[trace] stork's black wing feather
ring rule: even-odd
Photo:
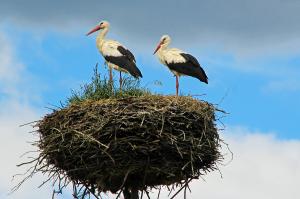
[[[136,62],[134,55],[127,49],[122,46],[118,46],[117,49],[122,55],[127,57],[130,61]]]
[[[167,65],[170,69],[179,73],[182,74],[194,77],[198,79],[203,82],[208,83],[208,78],[205,72],[201,66],[200,65],[196,58],[189,54],[183,53],[182,53],[179,55],[183,56],[186,61],[181,63],[167,63]]]
[[[193,56],[189,54],[184,53],[180,53],[181,57],[182,55],[186,61],[190,63],[196,67],[201,67],[197,59]]]
[[[105,60],[122,68],[129,72],[133,77],[137,78],[142,77],[142,75],[140,71],[136,65],[134,61],[129,60],[127,56],[104,56]]]

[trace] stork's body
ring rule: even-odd
[[[202,67],[200,65],[196,58],[189,54],[179,49],[175,48],[168,48],[169,45],[171,41],[171,38],[167,35],[163,35],[154,53],[155,54],[156,53],[160,62],[169,68],[172,73],[176,76],[176,95],[178,95],[179,83],[179,77],[185,75],[194,77],[207,84],[208,83],[208,79],[206,74]]]
[[[121,72],[130,73],[133,77],[137,78],[142,77],[142,75],[139,69],[137,68],[135,58],[134,56],[128,49],[118,42],[114,40],[106,40],[105,37],[109,29],[109,23],[105,21],[103,21],[87,34],[88,35],[101,29],[103,30],[98,34],[96,41],[96,44],[99,51],[101,53],[110,69],[110,80],[112,83],[112,69],[114,69],[120,71],[120,89],[122,85],[122,79]]]

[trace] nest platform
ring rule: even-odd
[[[164,96],[150,95],[151,96],[129,97],[117,99],[88,100],[65,107],[45,116],[37,125],[40,138],[38,145],[40,152],[40,167],[53,174],[53,178],[63,175],[71,182],[95,190],[99,193],[108,191],[115,193],[126,188],[143,191],[162,185],[182,184],[190,179],[194,179],[210,171],[215,170],[217,161],[221,159],[219,135],[215,123],[215,110],[214,106],[206,102],[187,97]]]

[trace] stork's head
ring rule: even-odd
[[[91,31],[86,34],[87,36],[99,30],[103,29],[108,28],[110,24],[108,23],[110,22],[104,21],[100,21],[102,22],[98,22],[100,23],[91,30]]]
[[[157,46],[156,51],[155,49],[154,54],[161,48],[164,47],[166,47],[170,44],[171,40],[170,36],[168,35],[163,35],[160,40],[158,45]]]

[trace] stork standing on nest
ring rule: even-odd
[[[176,96],[178,96],[179,82],[179,77],[183,75],[190,76],[194,77],[207,84],[208,84],[208,79],[206,74],[202,67],[200,65],[196,58],[189,54],[179,49],[173,48],[168,48],[168,47],[171,42],[171,38],[167,35],[163,35],[160,40],[158,45],[155,51],[154,50],[154,54],[157,54],[157,56],[160,62],[168,67],[171,71],[176,77]]]
[[[106,40],[105,37],[107,33],[109,30],[110,24],[106,21],[101,21],[98,25],[89,32],[88,31],[87,36],[99,30],[103,30],[98,34],[96,41],[96,44],[98,49],[103,56],[106,61],[106,62],[109,67],[110,75],[109,74],[110,80],[110,82],[114,82],[111,80],[113,79],[112,74],[112,68],[119,71],[120,73],[120,80],[119,78],[120,86],[120,90],[122,87],[122,76],[121,72],[129,73],[131,75],[136,78],[142,77],[142,75],[140,71],[136,65],[136,61],[134,56],[128,49],[118,42],[113,40]]]

